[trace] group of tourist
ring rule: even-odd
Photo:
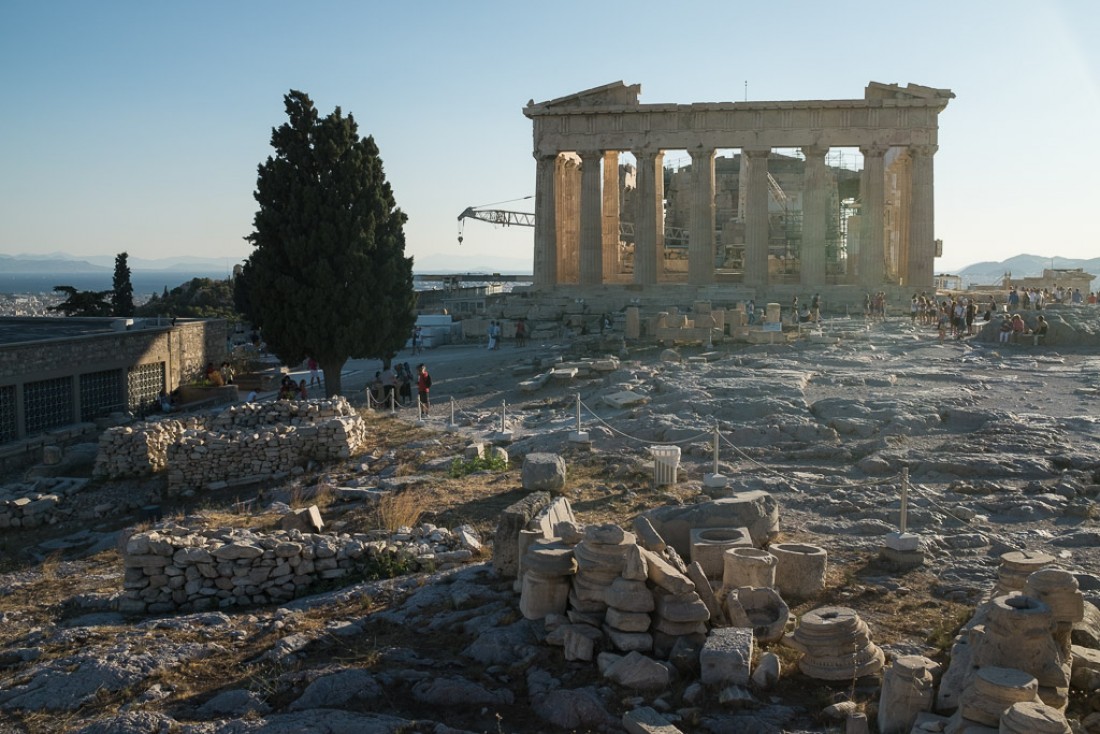
[[[886,321],[887,299],[887,294],[883,291],[878,291],[873,294],[867,293],[864,298],[864,317],[869,320],[877,320]]]
[[[278,400],[308,400],[309,398],[307,385],[305,379],[301,379],[297,384],[290,375],[284,375],[281,381],[278,396]]]
[[[204,378],[207,384],[217,387],[234,384],[234,371],[232,365],[227,361],[222,363],[220,368],[215,367],[214,362],[208,362],[204,371]]]
[[[1070,289],[1055,285],[1052,289],[1026,288],[1013,287],[1009,293],[1007,300],[1009,310],[1026,309],[1033,308],[1040,311],[1044,305],[1055,304],[1081,305],[1086,303],[1095,305],[1100,294],[1091,292],[1084,294],[1077,288]]]
[[[429,395],[431,384],[431,377],[424,363],[418,364],[415,375],[411,370],[409,362],[396,364],[382,371],[376,371],[374,378],[367,386],[368,397],[375,403],[393,407],[412,405],[412,384],[416,384],[421,411],[426,415],[430,407]]]

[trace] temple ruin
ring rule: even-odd
[[[870,82],[862,99],[765,102],[756,101],[679,104],[639,104],[640,86],[618,82],[524,107],[524,114],[533,121],[534,155],[537,161],[533,276],[535,289],[544,292],[598,286],[651,286],[686,283],[704,297],[709,286],[736,286],[758,298],[788,289],[848,286],[864,290],[932,288],[937,244],[934,231],[933,156],[937,150],[938,115],[955,95],[948,89]],[[680,155],[682,164],[666,166],[666,155]]]

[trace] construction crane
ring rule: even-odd
[[[535,213],[488,208],[493,204],[476,207],[468,207],[458,216],[459,228],[458,241],[460,245],[463,241],[464,223],[466,219],[473,219],[501,226],[535,227]],[[668,226],[665,230],[665,245],[671,248],[686,247],[689,239],[688,229]],[[619,222],[620,238],[626,242],[634,242],[634,225],[630,222]],[[528,196],[510,201],[519,201],[534,198]],[[497,203],[511,203],[507,201]]]

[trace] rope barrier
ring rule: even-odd
[[[910,489],[915,491],[931,505],[944,514],[954,519],[964,525],[969,525],[969,522],[955,514],[939,503],[928,494],[927,488],[916,484],[910,484]],[[994,538],[1013,550],[1019,550],[1023,547],[993,532],[984,530],[978,532],[983,535]]]
[[[625,438],[642,443],[653,444],[654,439],[643,439],[626,433],[612,426],[606,421],[594,412],[592,408],[582,401],[581,405],[600,423],[613,432]],[[685,445],[696,441],[710,434],[710,430],[691,437],[677,441],[663,441],[664,444],[677,445]]]

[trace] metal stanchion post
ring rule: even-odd
[[[713,442],[713,472],[709,474],[704,474],[703,485],[708,488],[721,489],[726,487],[728,481],[726,477],[719,473],[719,444],[720,436],[718,423],[715,419]]]

